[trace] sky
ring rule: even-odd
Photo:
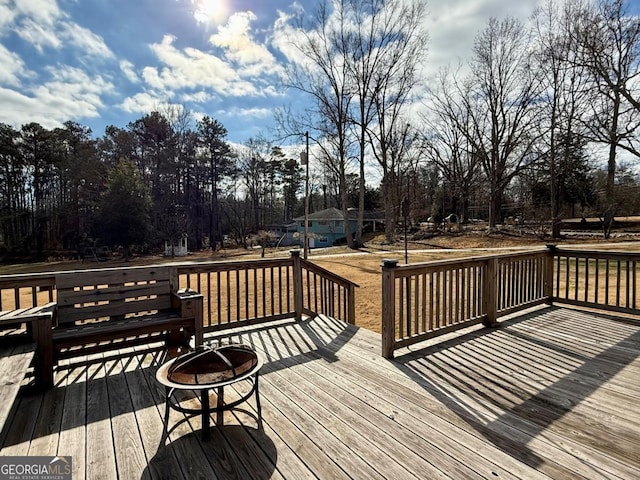
[[[310,13],[318,7],[318,0],[128,0],[0,0],[0,121],[18,128],[24,123],[37,122],[47,128],[56,128],[69,119],[91,128],[95,136],[101,136],[108,125],[121,127],[166,104],[175,104],[188,109],[196,119],[206,115],[218,120],[227,128],[229,142],[241,143],[260,134],[269,139],[274,130],[273,112],[279,107],[300,105],[300,93],[288,92],[282,88],[291,40],[290,17],[300,9]],[[427,75],[450,63],[468,58],[476,35],[492,16],[502,18],[508,15],[527,21],[536,4],[537,0],[430,0],[426,27],[430,36],[425,71]]]

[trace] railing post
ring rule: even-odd
[[[555,255],[557,251],[557,246],[554,244],[548,244],[547,246],[548,252],[545,260],[544,283],[543,282],[544,295],[546,298],[546,302],[549,306],[553,304],[553,291],[554,261]]]
[[[350,325],[355,325],[355,288],[351,283],[346,290],[348,296],[347,299],[347,323],[352,324]]]
[[[496,326],[497,322],[498,298],[497,291],[498,263],[498,258],[491,258],[487,260],[486,273],[483,285],[483,293],[484,309],[486,317],[482,324],[486,327]]]
[[[173,267],[169,267],[169,275],[170,289],[172,292],[176,292],[180,289],[178,268]]]
[[[294,303],[295,317],[297,321],[300,321],[302,317],[303,305],[303,280],[300,253],[299,249],[290,251],[293,262],[292,270],[293,268],[293,277]]]
[[[396,331],[395,320],[395,315],[396,307],[395,302],[396,298],[395,289],[395,273],[394,269],[397,268],[398,260],[394,259],[384,259],[382,265],[382,356],[389,359],[394,357],[395,331]]]

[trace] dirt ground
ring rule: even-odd
[[[359,285],[356,291],[356,325],[380,332],[381,310],[381,263],[384,258],[398,259],[399,263],[404,263],[404,242],[391,245],[384,243],[381,235],[368,240],[365,247],[356,251],[343,247],[311,250],[309,260]],[[437,235],[425,240],[407,243],[409,264],[441,259],[483,255],[515,249],[522,250],[546,245],[550,240],[505,233],[487,233],[469,232]],[[45,271],[124,266],[172,262],[255,259],[260,257],[260,249],[248,250],[226,250],[214,253],[201,251],[189,256],[171,260],[161,256],[136,258],[128,262],[118,259],[98,263],[75,261],[60,261],[29,264],[0,266],[0,274],[41,272]],[[605,241],[597,236],[577,237],[556,242],[559,246],[578,245],[585,248],[602,248],[618,250],[640,250],[640,237],[625,235]],[[265,258],[289,256],[290,248],[266,249]]]

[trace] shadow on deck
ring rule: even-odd
[[[636,411],[640,396],[640,323],[618,317],[554,307],[533,311],[502,323],[499,329],[477,329],[450,340],[400,352],[393,362],[380,357],[380,335],[321,316],[301,322],[287,321],[208,336],[209,341],[241,341],[255,346],[265,362],[261,382],[264,429],[257,428],[253,400],[243,405],[244,410],[225,413],[225,426],[212,429],[212,440],[205,443],[199,438],[200,420],[173,412],[170,422],[178,424],[167,443],[162,443],[164,390],[154,381],[155,370],[168,357],[163,351],[125,352],[118,356],[74,359],[56,371],[56,388],[41,395],[24,390],[11,421],[0,434],[1,455],[73,455],[75,478],[225,478],[612,478],[640,478],[640,414]]]

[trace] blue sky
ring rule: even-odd
[[[96,136],[102,135],[106,126],[111,124],[121,127],[167,102],[185,106],[197,118],[205,114],[217,119],[227,127],[230,141],[240,143],[261,133],[268,137],[273,129],[273,112],[277,107],[301,103],[299,95],[284,91],[281,87],[291,38],[286,19],[297,9],[315,10],[317,0],[185,0],[0,0],[0,121],[18,127],[33,120],[48,128],[59,126],[68,119],[90,127]],[[431,0],[427,25],[431,40],[426,71],[435,72],[440,66],[468,57],[475,36],[491,16],[511,15],[526,21],[537,2],[532,0]]]

